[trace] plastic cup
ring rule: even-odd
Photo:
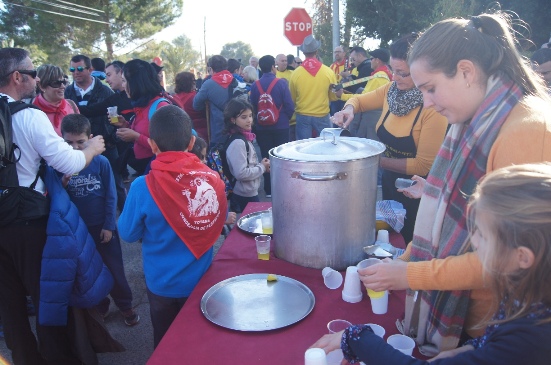
[[[340,365],[342,361],[344,356],[342,351],[341,349],[337,349],[328,353],[326,356],[327,365]]]
[[[416,184],[417,182],[417,181],[409,179],[401,178],[397,178],[395,182],[395,187],[398,189],[405,189],[410,187]]]
[[[262,233],[265,234],[273,234],[273,223],[272,214],[270,213],[265,213],[261,215]]]
[[[343,278],[341,273],[329,267],[325,267],[322,271],[322,275],[324,280],[324,283],[328,289],[336,289],[340,287],[343,281]]]
[[[373,314],[386,314],[388,310],[388,291],[379,292],[375,292],[368,290],[368,295],[370,299]],[[370,292],[376,294],[374,295],[370,295]]]
[[[345,320],[340,319],[336,319],[329,322],[328,321],[327,327],[330,334],[339,332],[351,326],[353,324]]]
[[[260,235],[255,237],[256,246],[257,250],[258,258],[260,260],[269,260],[270,251],[270,247],[271,237],[267,235]]]
[[[381,326],[376,324],[370,323],[369,322],[368,326],[370,326],[374,333],[378,336],[382,338],[383,338],[386,332],[386,330]]]
[[[370,258],[363,260],[356,265],[358,270],[359,269],[363,269],[376,264],[382,263],[382,261],[378,259],[374,258]],[[367,289],[367,293],[370,298],[372,301],[372,309],[373,307],[373,299],[379,299],[383,298],[385,296],[385,292],[376,292],[370,289]],[[376,306],[378,307],[376,308],[382,308],[377,310],[379,311],[383,311],[382,307],[383,303],[379,303],[381,304]],[[388,292],[386,292],[386,307],[388,307]],[[386,310],[385,308],[383,313],[377,313],[374,311],[375,314],[382,314],[386,313],[387,308]]]
[[[320,348],[310,348],[312,349],[308,349],[305,353],[305,359],[304,361],[305,365],[327,365],[326,355],[324,350]]]
[[[353,266],[349,266],[346,271],[345,281],[342,293],[342,297],[344,301],[351,303],[356,303],[361,301],[363,296],[362,293],[362,285],[357,271],[357,267]]]
[[[382,229],[378,231],[377,238],[377,242],[390,243],[389,238],[389,232],[386,230]]]
[[[113,106],[111,107],[107,107],[108,116],[109,116],[111,124],[112,123],[118,123],[118,110],[117,112],[118,107],[117,106]]]
[[[415,347],[415,341],[411,338],[407,336],[400,334],[396,334],[388,337],[387,342],[390,345],[394,348],[407,355],[411,356]]]

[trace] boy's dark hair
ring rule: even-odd
[[[237,60],[232,58],[227,60],[227,69],[230,73],[234,73],[237,71],[239,71],[240,66],[241,68],[241,63]]]
[[[226,60],[223,56],[219,55],[214,55],[216,56],[212,56],[209,60],[209,65],[213,70],[216,73],[220,72],[227,69],[227,65],[228,65]]]
[[[131,100],[136,101],[143,98],[150,100],[159,95],[164,91],[159,82],[158,76],[157,74],[148,62],[138,59],[133,59],[125,64],[123,71],[127,84]]]
[[[91,64],[95,71],[105,72],[105,61],[101,58],[94,58],[92,59],[91,60]]]
[[[538,63],[536,64],[541,65],[544,63],[551,61],[551,49],[547,48],[540,48],[533,53],[530,59],[533,62]]]
[[[197,136],[193,147],[190,152],[194,154],[201,160],[205,159],[207,157],[203,155],[202,154],[202,150],[207,148],[207,146],[206,141],[202,138]]]
[[[403,37],[397,40],[392,42],[389,48],[390,53],[391,57],[395,59],[406,60],[411,46],[419,36],[419,34],[414,32]]]
[[[228,101],[224,110],[224,122],[225,126],[224,131],[225,133],[230,134],[234,132],[239,130],[237,126],[232,123],[231,119],[236,118],[242,113],[247,110],[254,111],[253,107],[247,100],[240,98],[233,98]]]
[[[265,55],[259,59],[259,66],[263,74],[264,73],[268,73],[272,71],[272,66],[275,66],[275,59],[273,56],[269,55]]]
[[[178,107],[173,105],[168,105],[158,109],[153,115],[150,121],[149,128],[150,137],[157,145],[161,152],[174,151],[185,151],[190,143],[192,135],[192,123],[190,117],[185,111]]]
[[[91,62],[90,58],[84,55],[78,54],[80,55],[76,55],[71,58],[71,62],[77,63],[83,61],[84,61],[85,66],[89,68],[91,67]]]
[[[360,54],[364,57],[368,58],[368,56],[367,52],[364,48],[359,46],[354,46],[350,51],[350,53],[354,52],[358,54]]]
[[[90,137],[91,131],[91,126],[90,122],[87,117],[81,114],[69,114],[64,117],[61,122],[61,129],[62,135],[68,133],[76,135],[85,134]]]
[[[117,60],[116,60],[107,64],[105,67],[106,68],[110,66],[113,66],[117,74],[122,72],[123,69],[125,64],[124,62]]]

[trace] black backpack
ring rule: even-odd
[[[19,101],[15,102],[8,102],[7,97],[3,96],[0,99],[0,227],[7,225],[13,222],[35,219],[48,215],[49,209],[49,201],[44,195],[34,190],[39,177],[43,174],[46,166],[45,161],[41,159],[41,165],[34,181],[29,187],[25,187],[19,186],[18,173],[17,175],[16,164],[20,160],[21,152],[19,148],[13,141],[13,137],[12,116],[23,109],[30,108],[41,110],[33,105]]]
[[[249,151],[249,144],[245,138],[241,133],[235,133],[228,136],[225,142],[217,144],[210,148],[207,154],[207,164],[210,168],[218,173],[221,179],[225,184],[225,189],[227,198],[230,198],[231,195],[237,179],[232,175],[227,161],[226,154],[227,149],[232,142],[236,139],[242,139],[246,144],[247,166],[249,163],[248,157]]]

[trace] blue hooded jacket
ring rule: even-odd
[[[50,197],[50,213],[47,225],[47,239],[43,252],[40,285],[39,324],[53,326],[62,326],[67,324],[68,312],[68,305],[80,308],[89,308],[96,305],[110,293],[114,282],[111,274],[103,262],[100,255],[97,251],[94,240],[90,235],[84,222],[80,217],[76,206],[72,203],[57,174],[53,168],[47,167],[44,181]]]

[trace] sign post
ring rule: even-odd
[[[284,34],[291,44],[295,46],[300,46],[303,42],[306,36],[311,35],[313,30],[312,24],[312,20],[304,8],[292,8],[291,10],[284,19]]]

